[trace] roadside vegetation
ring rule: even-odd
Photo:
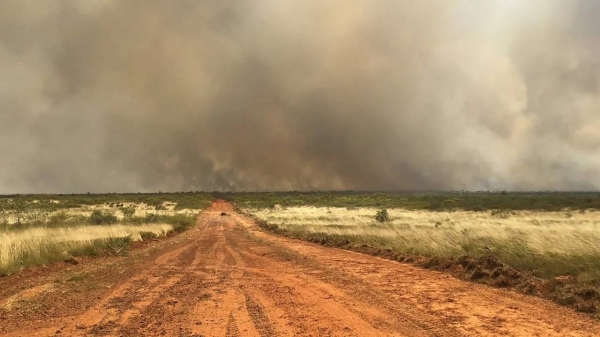
[[[7,275],[18,271],[29,266],[61,261],[77,263],[77,256],[122,255],[127,253],[132,242],[154,239],[165,236],[173,232],[180,232],[194,226],[198,212],[212,203],[212,197],[208,194],[181,194],[126,195],[24,196],[0,197],[0,275]]]
[[[539,295],[586,312],[600,312],[600,193],[451,193],[358,194],[346,193],[297,193],[231,194],[227,196],[240,210],[254,217],[262,228],[284,235],[317,243],[354,250],[450,272],[460,277],[501,287],[513,287],[525,292]]]
[[[399,209],[381,210],[373,208],[355,208],[291,207],[278,209],[255,209],[246,211],[291,236],[318,241],[346,242],[353,245],[367,245],[396,252],[431,257],[457,257],[465,255],[479,257],[491,255],[497,256],[500,261],[519,269],[533,271],[537,276],[549,278],[566,275],[573,275],[586,282],[600,279],[600,212],[579,213],[524,211],[507,213],[483,212],[478,213],[462,211],[448,212],[411,211]]]

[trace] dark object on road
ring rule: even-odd
[[[227,216],[228,214],[226,212],[222,212],[221,215],[222,216]]]

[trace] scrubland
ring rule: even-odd
[[[450,273],[457,277],[498,287],[510,287],[517,291],[546,298],[579,311],[597,315],[600,311],[600,193],[584,192],[562,193],[556,192],[518,193],[496,192],[384,193],[360,193],[354,192],[334,193],[320,192],[311,193],[291,192],[258,194],[246,193],[226,195],[242,212],[254,217],[262,228],[285,236],[380,256]]]
[[[249,208],[273,208],[276,204],[284,207],[303,206],[328,207],[355,207],[400,208],[408,210],[449,211],[460,210],[480,212],[493,210],[530,211],[561,211],[568,210],[575,211],[600,210],[600,193],[594,192],[492,192],[486,191],[472,192],[364,192],[346,191],[348,192],[281,192],[259,193],[227,193],[217,196],[231,201],[240,207]]]
[[[574,275],[587,282],[600,277],[600,211],[580,212],[502,211],[472,212],[468,211],[436,212],[417,210],[391,209],[387,221],[380,222],[375,219],[378,208],[357,208],[293,207],[286,208],[278,207],[271,209],[246,209],[245,211],[263,220],[289,235],[300,238],[331,238],[337,241],[347,241],[354,244],[364,244],[394,251],[430,257],[439,256],[444,257],[496,255],[501,261],[519,269],[530,270],[543,277],[552,277],[562,275]]]
[[[199,211],[211,203],[212,198],[206,194],[179,194],[143,195],[128,195],[43,196],[13,196],[0,199],[0,276],[13,273],[25,267],[57,261],[75,261],[76,256],[115,255],[122,255],[127,253],[131,242],[159,238],[173,232],[183,231],[193,225]]]

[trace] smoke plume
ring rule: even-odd
[[[600,2],[593,0],[498,0],[480,1],[446,0],[413,1],[303,0],[205,0],[85,0],[0,0],[0,193],[219,190],[430,189],[587,190],[600,188],[600,21]]]

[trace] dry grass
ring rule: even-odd
[[[19,209],[0,209],[0,274],[9,274],[25,267],[56,261],[71,259],[75,256],[109,253],[121,255],[127,252],[130,242],[163,236],[170,232],[177,232],[187,229],[194,224],[198,210],[176,208],[178,204],[171,202],[153,205],[142,203],[107,203],[55,209],[40,206],[37,200],[22,203]]]
[[[489,212],[438,212],[389,209],[390,221],[383,223],[375,221],[376,208],[359,208],[355,209],[314,207],[292,207],[275,209],[246,209],[248,213],[277,226],[288,234],[300,238],[328,237],[356,244],[367,244],[375,247],[392,249],[397,252],[429,256],[481,256],[489,254],[497,255],[502,261],[515,267],[534,271],[541,276],[576,275],[585,282],[600,278],[600,212],[551,212],[525,211],[493,213]]]
[[[118,254],[122,253],[129,241],[140,241],[143,233],[152,233],[156,236],[163,236],[173,230],[173,226],[165,224],[123,225],[119,224],[108,226],[91,226],[48,228],[32,228],[19,231],[12,231],[0,232],[0,273],[7,274],[26,266],[45,263],[60,260],[68,259],[75,255],[94,255],[98,249],[111,248]]]

